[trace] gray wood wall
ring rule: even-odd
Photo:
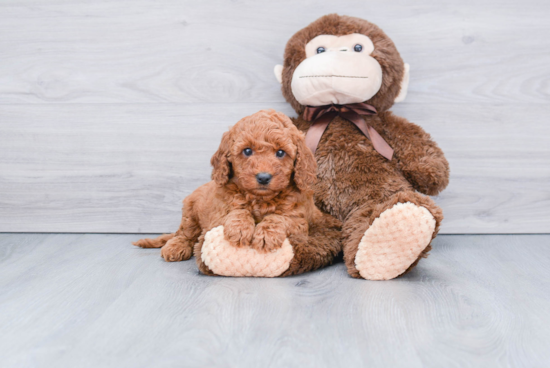
[[[182,199],[199,185],[209,180],[209,160],[227,126],[264,107],[294,114],[284,100],[271,69],[281,61],[285,43],[293,33],[320,16],[332,12],[366,18],[380,25],[395,41],[404,59],[411,64],[411,82],[408,98],[393,111],[424,127],[439,142],[451,163],[451,186],[436,200],[446,212],[442,233],[550,233],[550,2],[545,0],[509,1],[482,0],[354,1],[260,1],[132,0],[122,1],[90,0],[3,0],[0,4],[0,232],[169,232],[178,225]]]

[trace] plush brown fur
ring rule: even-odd
[[[374,42],[375,49],[371,55],[376,59],[382,68],[383,76],[383,81],[380,91],[366,103],[376,107],[378,111],[388,110],[393,104],[394,99],[398,95],[404,70],[404,64],[395,46],[389,37],[379,28],[375,25],[362,19],[332,14],[320,18],[305,28],[299,31],[288,41],[285,49],[283,70],[282,93],[299,115],[303,112],[304,107],[297,102],[292,93],[291,86],[292,76],[296,67],[306,58],[305,47],[308,42],[319,35],[334,35],[339,36],[357,33],[366,35]]]
[[[318,180],[314,187],[314,197],[319,208],[343,221],[343,241],[344,259],[351,277],[360,277],[354,262],[360,239],[375,219],[385,210],[397,203],[410,202],[428,209],[436,220],[435,238],[443,217],[442,212],[430,198],[417,192],[435,196],[447,186],[449,179],[449,165],[440,148],[422,128],[388,112],[399,92],[404,72],[404,64],[394,44],[384,32],[367,20],[333,14],[323,17],[298,32],[288,41],[285,51],[282,86],[282,93],[299,115],[294,122],[301,131],[306,132],[311,123],[301,118],[304,107],[297,102],[292,93],[291,82],[295,68],[305,59],[305,45],[316,36],[330,34],[339,36],[355,33],[365,34],[373,41],[375,49],[372,55],[382,67],[383,81],[380,91],[366,103],[374,106],[379,112],[376,116],[363,116],[367,123],[377,130],[394,150],[394,157],[390,162],[374,150],[370,141],[352,123],[338,117],[332,121],[319,143],[316,153]],[[419,258],[425,257],[432,246],[428,245]],[[416,265],[417,260],[409,269]]]
[[[161,254],[166,261],[188,260],[194,254],[201,272],[210,275],[214,274],[203,262],[200,256],[205,234],[217,226],[224,225],[224,236],[233,245],[251,247],[262,252],[276,250],[288,238],[293,247],[295,256],[284,276],[306,272],[329,264],[341,249],[340,236],[341,223],[330,215],[321,213],[314,204],[312,186],[315,181],[316,165],[313,155],[305,145],[303,134],[299,132],[288,117],[273,110],[265,110],[243,119],[224,134],[219,149],[213,156],[211,162],[213,166],[212,181],[200,187],[185,199],[181,224],[176,233],[161,236],[155,239],[143,239],[133,244],[146,248],[162,247]],[[268,185],[259,184],[255,175],[261,172],[271,173],[273,177]],[[249,158],[242,152],[246,148],[252,149],[253,153]],[[286,151],[286,155],[280,158],[275,155],[278,150]]]

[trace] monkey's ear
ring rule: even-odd
[[[283,66],[281,65],[276,65],[274,69],[274,73],[276,78],[281,85],[282,83],[282,76]]]
[[[305,192],[312,190],[313,183],[315,184],[317,176],[317,166],[315,158],[311,150],[306,146],[303,134],[297,131],[295,134],[295,142],[297,150],[294,167],[294,182],[300,191]]]
[[[404,73],[403,78],[400,85],[400,91],[398,95],[395,99],[394,102],[402,102],[405,98],[407,94],[410,74],[409,73],[410,68],[409,64],[405,63],[404,66]]]
[[[221,143],[218,149],[211,159],[211,164],[213,167],[212,176],[211,174],[212,179],[220,186],[226,185],[230,178],[231,172],[231,164],[229,160],[231,139],[230,132],[228,131],[223,134]]]

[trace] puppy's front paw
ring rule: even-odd
[[[275,250],[280,248],[286,238],[286,232],[284,228],[267,223],[261,223],[256,226],[256,228],[252,242],[252,246],[254,249],[269,252],[275,251]]]
[[[232,245],[239,246],[249,246],[252,240],[254,233],[254,221],[251,217],[249,218],[237,218],[228,218],[224,226],[224,236]]]

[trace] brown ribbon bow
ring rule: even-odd
[[[391,160],[393,155],[393,150],[389,145],[379,134],[375,129],[368,125],[361,115],[375,115],[377,112],[374,107],[365,103],[354,103],[356,104],[338,105],[310,106],[306,106],[302,117],[307,121],[313,121],[313,122],[306,134],[305,140],[307,145],[314,154],[322,136],[329,124],[336,116],[340,116],[356,125],[367,138],[371,140],[373,146],[376,151],[389,160]]]

